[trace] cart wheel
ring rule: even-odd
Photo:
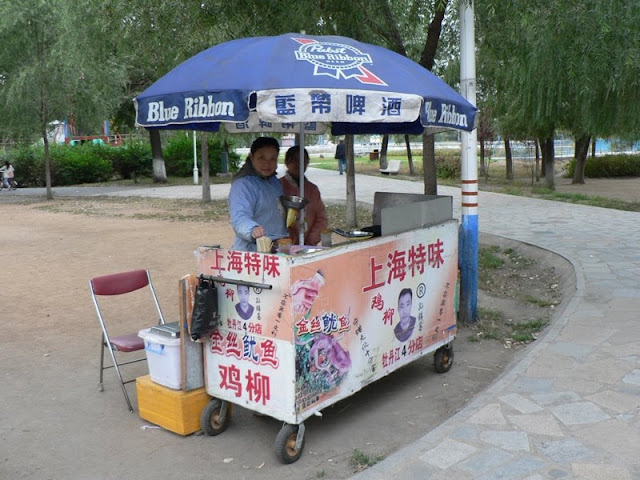
[[[206,405],[201,414],[200,421],[201,428],[206,435],[212,436],[216,436],[224,432],[228,426],[231,418],[231,405],[227,402],[222,401],[214,398]]]
[[[296,442],[299,426],[285,423],[282,427],[277,435],[275,442],[275,449],[276,455],[280,461],[286,464],[290,464],[298,460],[302,454],[304,447],[305,440],[304,435],[299,449],[296,449]]]
[[[441,347],[437,349],[434,355],[434,363],[436,372],[440,373],[444,373],[449,371],[453,363],[454,353],[452,343]]]

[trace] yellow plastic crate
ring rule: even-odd
[[[188,435],[200,430],[200,414],[211,398],[206,392],[205,387],[190,391],[174,390],[155,383],[146,375],[136,379],[139,416],[144,419],[180,435]]]

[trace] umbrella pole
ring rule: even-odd
[[[305,144],[304,123],[300,122],[299,147],[299,195],[301,198],[305,198],[304,193],[304,166],[305,162],[304,153]],[[304,206],[300,211],[299,234],[299,245],[304,245],[304,240],[306,231],[305,212]]]

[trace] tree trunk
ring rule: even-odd
[[[167,179],[166,170],[163,156],[161,139],[159,130],[155,129],[149,129],[149,133],[152,153],[153,165],[153,183],[166,183]]]
[[[540,183],[540,144],[538,139],[534,139],[535,145],[535,176],[536,182]]]
[[[545,172],[544,153],[543,151],[545,143],[545,139],[543,138],[538,138],[538,143],[540,147],[541,153],[541,160],[542,158],[540,172],[541,177],[545,178]]]
[[[593,136],[591,142],[591,154],[592,158],[595,158],[596,156],[596,138],[597,137]]]
[[[208,143],[208,138],[209,134],[206,132],[201,132],[201,171],[202,193],[202,200],[205,204],[211,202],[210,181],[210,164],[209,160]]]
[[[422,133],[423,147],[423,165],[424,187],[424,193],[427,195],[437,195],[437,171],[435,161],[435,142],[434,135],[427,133],[426,129]]]
[[[421,56],[419,64],[431,71],[432,70],[435,59],[443,22],[449,1],[448,0],[441,2],[436,2],[436,10],[428,28],[426,41]]]
[[[504,142],[505,148],[505,152],[506,174],[506,180],[513,180],[514,176],[513,175],[513,165],[512,152],[510,144],[510,138],[505,138]]]
[[[591,141],[591,136],[587,135],[583,135],[575,139],[574,157],[576,162],[572,182],[572,184],[585,184],[584,175],[587,155]]]
[[[545,176],[544,174],[545,182],[545,187],[555,192],[555,174],[554,141],[553,136],[543,139],[542,144],[542,157]]]
[[[485,142],[484,140],[480,140],[480,177],[485,176]]]
[[[46,126],[42,132],[44,145],[45,167],[45,175],[46,193],[46,197],[49,201],[53,199],[51,180],[51,167],[50,152],[49,143],[46,130]]]
[[[354,147],[354,135],[345,135],[346,153],[347,157],[346,176],[346,220],[348,228],[357,228],[356,198],[355,183]]]
[[[382,142],[381,147],[379,154],[379,159],[380,169],[386,169],[388,166],[387,154],[388,148],[388,143],[389,137],[386,133],[382,138]]]
[[[415,175],[415,169],[412,157],[412,153],[411,151],[409,135],[404,135],[405,142],[407,151],[408,162],[409,166],[409,171],[410,175]]]
[[[439,2],[435,2],[436,8],[434,14],[427,31],[427,36],[424,47],[421,53],[420,65],[431,71],[433,67],[446,10],[449,3],[449,0]],[[427,135],[425,130],[422,135],[423,143],[423,165],[424,187],[425,194],[437,195],[437,172],[435,162],[435,140],[433,135]]]

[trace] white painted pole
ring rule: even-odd
[[[193,152],[194,160],[193,175],[193,179],[194,185],[198,185],[198,181],[199,173],[198,175],[197,156],[197,145],[196,132],[194,129],[193,134]]]
[[[478,183],[477,160],[477,128],[470,132],[462,131],[461,136],[462,155],[461,162],[461,212],[462,216],[459,243],[459,262],[461,273],[459,314],[463,322],[472,323],[477,321],[478,260]],[[471,104],[476,105],[476,79],[474,25],[474,7],[473,0],[462,0],[460,4],[460,35],[461,93]]]

